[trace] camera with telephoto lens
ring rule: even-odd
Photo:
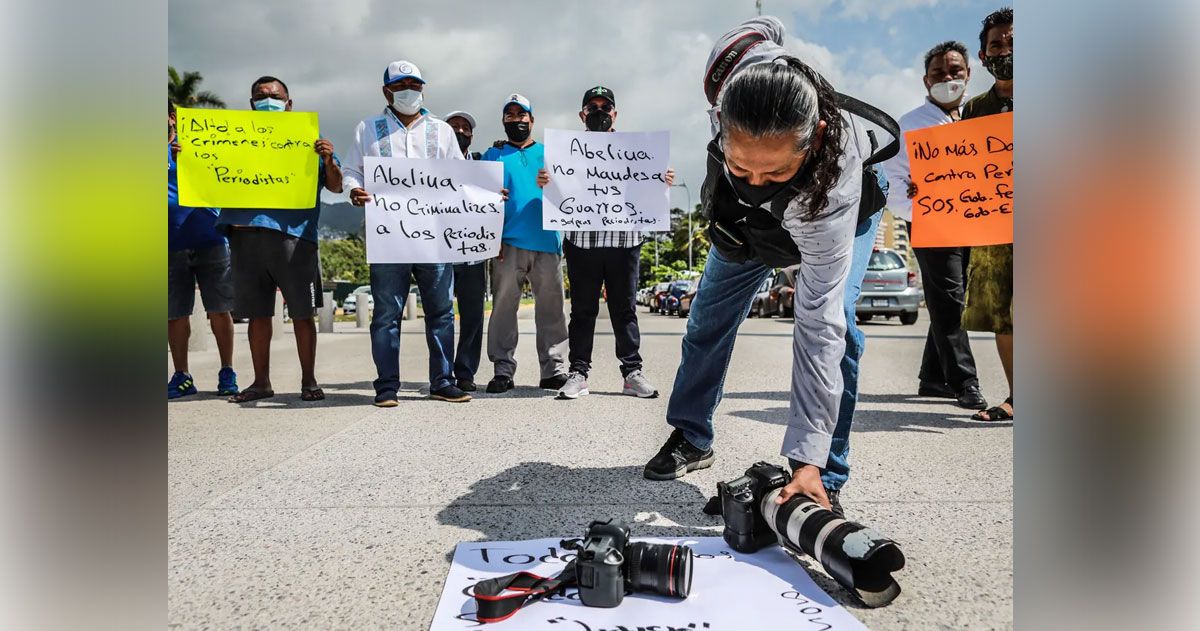
[[[725,522],[723,538],[732,548],[741,552],[753,552],[777,542],[795,553],[803,552],[816,560],[830,575],[868,607],[879,607],[892,602],[900,593],[900,587],[890,574],[904,568],[905,558],[897,544],[861,524],[843,519],[802,494],[794,495],[781,505],[775,500],[792,477],[783,468],[760,461],[747,470],[744,476],[717,485],[722,516]]]
[[[576,551],[575,574],[580,600],[584,605],[594,607],[616,607],[621,603],[626,592],[651,592],[675,598],[686,598],[691,590],[693,550],[686,546],[666,544],[629,543],[629,526],[614,520],[592,522],[583,540],[563,540],[562,547]]]

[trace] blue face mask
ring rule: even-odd
[[[271,111],[280,112],[286,110],[286,101],[267,97],[252,102],[253,108],[257,111]]]

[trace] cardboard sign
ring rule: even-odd
[[[816,585],[804,569],[777,545],[748,555],[734,551],[719,537],[693,538],[639,539],[635,541],[688,545],[694,551],[692,587],[689,596],[684,600],[640,592],[628,594],[616,608],[598,608],[582,606],[576,588],[528,605],[504,621],[481,625],[475,618],[476,606],[470,590],[479,581],[522,571],[552,577],[560,573],[575,553],[561,549],[559,538],[521,541],[460,543],[457,548],[429,631],[452,631],[482,628],[495,631],[634,631],[639,629],[663,631],[744,631],[748,629],[810,629],[830,631],[865,630],[865,626]]]
[[[373,197],[365,206],[367,263],[454,263],[483,260],[497,256],[500,250],[504,215],[504,203],[500,192],[503,187],[503,165],[498,162],[467,161],[461,160],[364,157],[365,188]]]
[[[1014,183],[1013,178],[1013,113],[1009,112],[906,132],[904,136],[909,157],[912,180],[917,185],[917,194],[912,200],[912,224],[911,246],[916,247],[946,247],[1003,244],[1013,242]]]
[[[314,144],[319,136],[318,115],[311,112],[271,112],[176,108],[176,126],[180,152],[177,157],[180,204],[185,206],[230,208],[312,209],[317,203],[320,157],[314,152]]]
[[[545,167],[551,179],[543,192],[543,230],[599,231],[670,231],[669,188],[664,179],[669,160],[669,132],[583,132],[547,129],[545,133]]]

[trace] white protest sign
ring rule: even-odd
[[[506,620],[485,625],[475,620],[476,605],[471,595],[471,587],[479,581],[525,570],[541,576],[556,576],[575,553],[561,549],[558,538],[521,541],[459,543],[429,631],[455,631],[465,629],[544,631],[739,631],[753,629],[833,631],[866,630],[865,626],[815,584],[805,570],[776,545],[748,555],[734,551],[719,537],[634,540],[687,545],[694,551],[693,582],[689,596],[682,600],[641,592],[628,594],[617,608],[583,607],[574,588],[568,589],[565,596],[554,596],[530,604]]]
[[[664,178],[669,164],[669,132],[584,132],[548,129],[544,133],[545,151],[545,166],[551,181],[543,190],[543,230],[604,231],[613,230],[670,231],[669,188]]]
[[[497,256],[500,250],[505,205],[500,192],[503,187],[503,165],[499,163],[456,160],[364,157],[365,188],[372,197],[365,205],[367,263],[453,263],[482,260]]]

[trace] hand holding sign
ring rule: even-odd
[[[366,195],[367,259],[369,263],[454,263],[486,259],[498,256],[503,228],[503,165],[495,162],[366,157],[364,161],[367,190],[353,189],[352,200]]]
[[[912,247],[947,247],[1001,244],[1013,242],[1013,145],[1012,112],[906,132],[905,138],[910,160],[912,180],[909,190],[913,195],[913,224],[911,240]]]
[[[325,145],[331,155],[333,145],[319,139],[317,113],[238,111],[177,108],[177,131],[180,150],[178,157],[180,203],[187,206],[233,208],[311,209],[315,206],[320,162],[312,153]]]
[[[603,231],[612,230],[669,231],[669,178],[673,181],[673,172],[666,167],[669,159],[669,134],[665,132],[579,132],[547,129],[545,133],[547,170],[545,174],[539,173],[538,182],[543,188],[543,228],[549,230]]]

